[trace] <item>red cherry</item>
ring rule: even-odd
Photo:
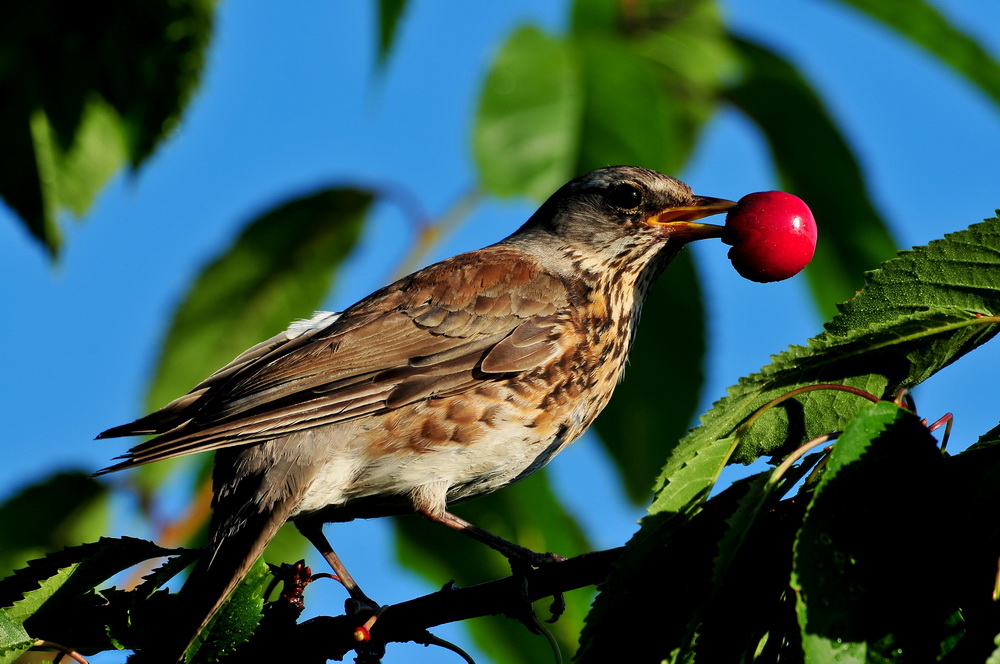
[[[810,209],[799,197],[779,191],[748,193],[727,214],[723,242],[733,245],[728,255],[739,275],[752,281],[769,282],[786,279],[800,272],[813,258],[817,239],[817,227]]]
[[[366,626],[362,625],[355,628],[354,633],[354,637],[356,641],[361,642],[368,642],[370,639],[370,634],[369,630]]]

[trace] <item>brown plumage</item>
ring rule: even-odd
[[[250,349],[173,403],[135,422],[106,431],[98,437],[156,434],[102,473],[187,454],[215,450],[213,514],[208,552],[182,591],[192,610],[163,652],[165,661],[177,661],[284,522],[290,519],[325,555],[354,598],[367,600],[321,534],[322,523],[415,511],[478,538],[506,555],[535,563],[545,559],[448,514],[447,504],[495,491],[535,471],[586,430],[608,401],[621,374],[647,290],[686,241],[719,236],[721,228],[692,221],[731,208],[731,201],[698,197],[683,183],[650,170],[623,166],[596,170],[563,186],[517,232],[494,245],[433,264],[365,298],[340,314],[321,313]]]

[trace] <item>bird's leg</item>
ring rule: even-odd
[[[308,539],[327,561],[333,570],[336,578],[347,590],[352,598],[366,608],[377,610],[379,605],[369,598],[360,588],[337,555],[322,531],[322,522],[307,519],[303,519],[295,522],[297,528],[303,536]]]
[[[539,553],[504,539],[469,522],[447,511],[436,512],[418,507],[418,513],[430,520],[448,526],[481,542],[497,551],[513,563],[520,563],[535,567],[565,560],[565,557],[552,553]]]
[[[527,573],[531,568],[566,560],[565,557],[552,553],[539,553],[506,540],[467,521],[447,511],[433,511],[418,507],[417,512],[432,521],[446,525],[483,543],[505,556],[510,564],[514,577],[520,579],[519,592],[526,607],[526,613],[516,617],[532,631],[538,633],[539,625],[538,620],[531,608],[531,603],[528,591]],[[553,617],[547,622],[556,622],[566,606],[561,592],[553,596],[553,602],[550,608]]]

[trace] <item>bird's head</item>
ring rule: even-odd
[[[629,266],[643,268],[650,263],[665,263],[685,242],[722,236],[723,227],[697,222],[704,217],[725,212],[736,204],[732,201],[695,195],[683,182],[657,172],[633,166],[614,166],[593,171],[571,181],[555,192],[514,236],[540,246],[558,247],[576,262],[593,263],[585,266],[605,272]]]

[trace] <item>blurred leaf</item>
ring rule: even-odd
[[[46,115],[38,110],[31,119],[31,127],[37,161],[39,181],[46,210],[55,211],[64,206],[78,217],[85,214],[100,189],[125,160],[126,155],[120,120],[116,112],[101,100],[95,100],[86,105],[72,146],[67,150],[62,150]]]
[[[941,533],[946,524],[931,508],[941,498],[937,492],[944,461],[933,439],[918,417],[888,401],[865,408],[849,425],[833,447],[826,470],[812,498],[796,540],[792,586],[797,596],[797,610],[802,631],[803,649],[807,661],[869,662],[876,658],[895,659],[899,653],[935,653],[946,635],[940,630],[957,606],[950,606],[945,595],[949,585],[938,563],[951,547]]]
[[[497,196],[527,195],[536,199],[544,199],[570,179],[577,158],[582,96],[576,62],[572,49],[561,39],[547,36],[535,27],[525,26],[513,32],[498,54],[486,78],[479,102],[472,139],[474,155],[483,187]]]
[[[378,5],[378,63],[379,67],[384,68],[387,62],[395,40],[400,20],[406,9],[407,0],[379,0]]]
[[[732,58],[716,4],[705,0],[680,3],[656,2],[640,5],[586,1],[575,3],[570,34],[553,38],[532,27],[522,27],[511,35],[494,62],[481,95],[472,143],[484,189],[499,196],[525,195],[542,200],[574,176],[610,164],[635,164],[670,173],[679,172],[692,151],[700,129],[714,110],[720,83]]]
[[[580,140],[581,157],[576,173],[618,163],[636,164],[671,174],[680,173],[693,150],[701,129],[715,111],[722,82],[733,66],[732,50],[724,30],[718,3],[707,0],[659,0],[641,3],[610,3],[599,0],[577,0],[573,7],[571,37],[579,52],[585,93],[584,124]]]
[[[624,41],[594,38],[576,39],[582,83],[584,107],[577,162],[571,174],[579,174],[613,164],[634,164],[665,172],[678,172],[686,157],[690,134],[682,121],[683,105],[667,95],[653,63],[629,48]],[[631,101],[641,96],[641,104]]]
[[[4,526],[0,531],[0,577],[6,576],[29,561],[66,546],[79,544],[96,539],[106,530],[108,524],[107,503],[108,491],[105,485],[84,473],[67,472],[55,474],[36,484],[23,488],[0,506],[0,521]]]
[[[701,289],[689,254],[683,253],[673,261],[650,294],[643,309],[640,327],[631,352],[623,381],[615,390],[614,396],[594,423],[601,441],[617,465],[620,477],[631,499],[636,502],[648,501],[654,481],[671,447],[685,435],[696,415],[703,379],[702,364],[706,346]]]
[[[453,511],[472,523],[504,538],[538,552],[553,552],[569,557],[586,552],[591,548],[579,526],[553,493],[544,471],[539,471],[528,478],[501,491],[460,504]],[[400,562],[413,569],[439,587],[449,580],[455,580],[461,587],[511,575],[511,569],[505,558],[483,544],[443,526],[414,516],[396,519],[399,535],[397,556]],[[502,619],[472,620],[467,625],[477,642],[497,662],[517,662],[540,661],[551,657],[549,646],[542,637],[531,633],[518,621]],[[557,639],[564,656],[569,657],[574,650],[592,594],[586,588],[566,594],[567,611],[559,621],[547,627]],[[544,620],[548,617],[548,599],[535,604],[536,613]]]
[[[835,313],[834,303],[847,299],[860,287],[862,273],[892,256],[896,247],[883,221],[873,205],[858,163],[818,96],[791,63],[759,45],[743,39],[733,38],[744,64],[743,78],[725,93],[729,100],[759,126],[770,145],[774,160],[784,186],[807,202],[815,215],[819,229],[819,240],[815,257],[806,272],[818,306],[827,317]]]
[[[557,74],[571,92],[575,112],[549,113],[546,119],[524,117],[544,99],[553,107],[565,90],[547,82],[525,92],[525,98],[502,97],[508,105],[492,102],[493,114],[488,125],[480,115],[479,130],[496,132],[490,158],[509,175],[504,189],[487,183],[494,193],[546,196],[576,174],[612,164],[636,164],[666,172],[679,172],[693,148],[699,129],[712,113],[722,78],[732,60],[716,3],[702,1],[631,4],[579,0],[574,3],[571,30],[564,43],[526,27],[511,37],[494,66],[491,77],[537,80],[545,48],[559,54]],[[680,439],[692,420],[698,400],[704,350],[701,296],[692,264],[683,256],[671,266],[665,280],[672,286],[657,289],[646,307],[639,336],[624,382],[597,424],[602,440],[617,463],[632,499],[643,500],[666,453],[665,441]],[[559,140],[560,150],[548,150],[548,155],[576,155],[569,160],[550,160],[545,171],[536,168],[518,132],[531,132],[531,145],[541,145],[537,132]],[[489,82],[481,104],[485,107],[493,98]],[[663,349],[684,348],[682,353],[671,352],[666,368]],[[483,178],[490,177],[482,160]]]
[[[138,5],[120,0],[88,6],[57,0],[41,0],[0,4],[0,96],[4,101],[0,114],[0,153],[6,155],[0,168],[0,194],[25,223],[28,229],[54,255],[60,245],[59,212],[66,207],[78,216],[84,214],[101,187],[126,159],[136,168],[177,123],[197,84],[211,30],[213,0],[158,0]]]
[[[187,392],[202,379],[251,346],[286,329],[291,320],[308,318],[330,291],[336,270],[353,250],[374,197],[371,192],[350,188],[329,188],[285,202],[250,223],[232,245],[203,270],[173,317],[147,401],[152,410]],[[132,473],[155,485],[170,466],[170,462],[147,465]]]
[[[923,0],[838,0],[843,4],[853,7],[920,46],[975,85],[992,99],[995,104],[1000,104],[1000,65],[983,46],[967,34],[956,27],[936,8]]]

